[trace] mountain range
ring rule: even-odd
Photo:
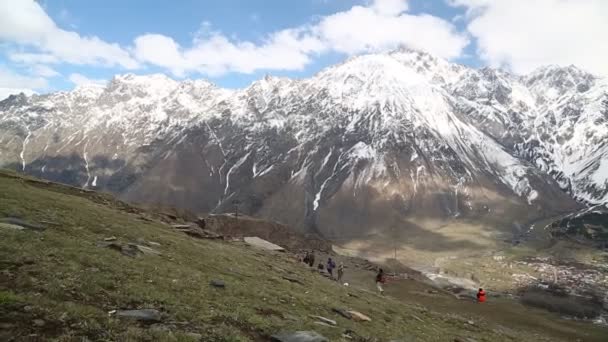
[[[106,190],[130,201],[176,206],[200,213],[231,212],[236,203],[247,214],[280,221],[305,232],[313,232],[332,239],[362,238],[370,234],[400,230],[413,237],[455,222],[483,222],[492,228],[489,234],[519,231],[524,224],[594,205],[608,205],[608,79],[593,75],[574,67],[546,66],[524,76],[490,68],[475,69],[455,64],[420,51],[401,49],[391,52],[356,56],[306,79],[266,77],[243,89],[224,89],[204,80],[177,81],[162,75],[117,75],[104,86],[81,86],[72,91],[30,96],[13,95],[0,103],[0,166],[84,188]]]

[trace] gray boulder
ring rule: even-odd
[[[297,332],[286,333],[282,333],[275,335],[271,336],[271,341],[276,342],[328,342],[329,340],[321,335],[313,331],[295,331]]]
[[[29,222],[18,218],[12,217],[7,217],[5,218],[0,218],[0,223],[7,224],[13,226],[18,226],[23,228],[21,229],[27,229],[39,231],[43,231],[47,228],[39,224],[33,222]]]
[[[143,309],[139,310],[118,310],[115,315],[120,318],[131,319],[142,322],[151,323],[159,323],[162,319],[161,314],[158,310],[152,309]]]

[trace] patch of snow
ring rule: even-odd
[[[528,204],[532,204],[533,201],[537,199],[539,195],[537,191],[535,190],[531,190],[527,197]]]
[[[236,170],[244,164],[251,154],[253,152],[249,152],[246,154],[237,161],[228,171],[226,175],[226,182],[224,194],[225,196],[229,194],[228,193],[230,185],[230,175]]]
[[[88,187],[91,176],[89,168],[88,157],[87,153],[87,149],[89,142],[89,140],[86,141],[83,151],[83,158],[85,163],[85,167],[87,175],[87,179],[84,185],[83,184],[83,188],[87,188]]]
[[[32,133],[29,128],[29,127],[26,126],[27,131],[27,135],[22,144],[22,149],[20,153],[20,157],[22,164],[22,171],[24,171],[26,166],[24,155],[27,143],[29,142],[30,137]]]
[[[592,175],[592,181],[596,184],[601,185],[599,184],[603,184],[605,185],[608,180],[608,155],[607,155],[600,159],[598,168],[596,169]]]

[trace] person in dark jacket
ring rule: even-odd
[[[478,303],[484,303],[486,300],[486,295],[485,291],[481,288],[480,287],[477,293],[477,299]]]
[[[377,288],[381,295],[384,295],[384,290],[383,286],[386,282],[386,278],[384,272],[382,268],[380,268],[376,276],[376,284]]]
[[[304,252],[304,258],[302,260],[306,265],[310,264],[310,253],[311,252],[308,251]]]
[[[331,257],[329,259],[328,257],[326,268],[331,278],[333,278],[333,269],[335,269],[336,265],[334,261],[333,261]]]
[[[313,251],[311,251],[309,255],[309,258],[308,263],[310,267],[313,267],[315,263],[315,256]]]
[[[344,265],[341,261],[340,263],[337,270],[337,280],[340,284],[341,282],[343,277],[344,271]]]

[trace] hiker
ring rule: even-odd
[[[326,267],[329,274],[332,279],[333,277],[333,270],[336,266],[335,262],[333,261],[331,257],[327,259],[327,265]]]
[[[313,267],[315,262],[315,256],[313,251],[311,251],[309,255],[308,263],[310,267]]]
[[[344,267],[343,262],[340,262],[340,263],[337,270],[337,280],[340,284],[342,279],[344,271]]]
[[[477,299],[478,303],[484,303],[486,300],[486,295],[485,291],[481,288],[480,287],[477,293]]]
[[[384,285],[386,281],[386,278],[384,272],[382,268],[380,268],[376,276],[376,284],[377,288],[381,295],[384,295],[383,283]]]

